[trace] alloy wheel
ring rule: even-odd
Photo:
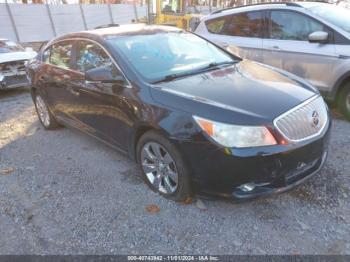
[[[155,142],[147,142],[143,147],[141,153],[141,162],[143,170],[148,180],[152,186],[160,192],[164,194],[173,194],[176,190],[178,186],[178,174],[175,162],[169,152],[161,145]]]
[[[38,96],[40,95],[36,96],[36,106],[39,117],[44,126],[47,127],[50,125],[50,118],[48,109],[45,103],[41,97],[42,96]]]

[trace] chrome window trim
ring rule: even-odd
[[[310,136],[306,137],[302,139],[291,139],[287,137],[286,136],[280,129],[277,124],[277,121],[289,114],[301,108],[315,100],[319,98],[320,97],[323,99],[321,96],[322,95],[317,94],[308,99],[302,103],[291,109],[282,114],[274,119],[273,122],[274,126],[285,139],[289,142],[296,143],[301,142],[314,138],[318,136],[324,131],[325,127],[329,125],[329,117],[327,114],[327,118],[324,124],[317,133],[314,134]],[[326,111],[328,111],[327,106],[324,101],[324,103],[326,108]]]
[[[76,37],[72,37],[74,38],[67,38],[58,40],[53,42],[46,46],[45,47],[43,52],[54,45],[61,42],[68,41],[74,41],[78,40],[83,41],[88,41],[93,43],[97,45],[102,48],[102,49],[108,56],[112,61],[113,63],[122,74],[125,79],[127,83],[125,86],[125,87],[130,88],[132,88],[132,86],[129,80],[124,73],[121,68],[113,57],[106,49],[106,48],[101,45],[101,44],[94,40],[92,40],[88,38]],[[65,68],[49,63],[51,65],[67,70],[80,73],[83,74],[83,73],[77,70],[74,70],[69,68]],[[41,57],[42,59],[42,54]]]

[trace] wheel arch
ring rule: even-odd
[[[138,125],[137,126],[134,130],[135,130],[132,134],[130,139],[131,141],[131,143],[129,145],[129,155],[132,160],[137,161],[136,150],[136,149],[138,142],[142,136],[146,133],[150,131],[154,131],[160,133],[166,137],[168,138],[169,136],[168,132],[167,132],[163,129],[159,127],[157,127],[147,123],[143,123]]]
[[[350,71],[346,73],[336,82],[336,83],[330,98],[336,102],[338,102],[339,98],[339,95],[346,84],[350,82]]]

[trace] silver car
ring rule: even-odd
[[[298,2],[296,3],[280,3],[262,4],[219,10],[203,18],[194,32],[227,49],[239,56],[273,66],[288,71],[305,79],[318,88],[328,100],[336,101],[346,117],[350,120],[350,10],[334,5],[316,2]]]

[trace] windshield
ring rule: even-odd
[[[211,66],[215,64],[234,63],[235,61],[232,57],[212,44],[193,34],[180,31],[181,32],[170,32],[147,35],[142,35],[118,37],[113,39],[108,40],[114,48],[116,48],[131,64],[138,73],[149,82],[155,82],[171,75],[187,75]]]
[[[318,5],[320,6],[315,6],[310,8],[309,10],[314,13],[318,15],[329,22],[337,26],[350,33],[350,21],[349,10],[344,8],[333,5]]]
[[[20,52],[24,51],[23,47],[22,47],[14,42],[10,41],[0,41],[0,53],[18,52]]]

